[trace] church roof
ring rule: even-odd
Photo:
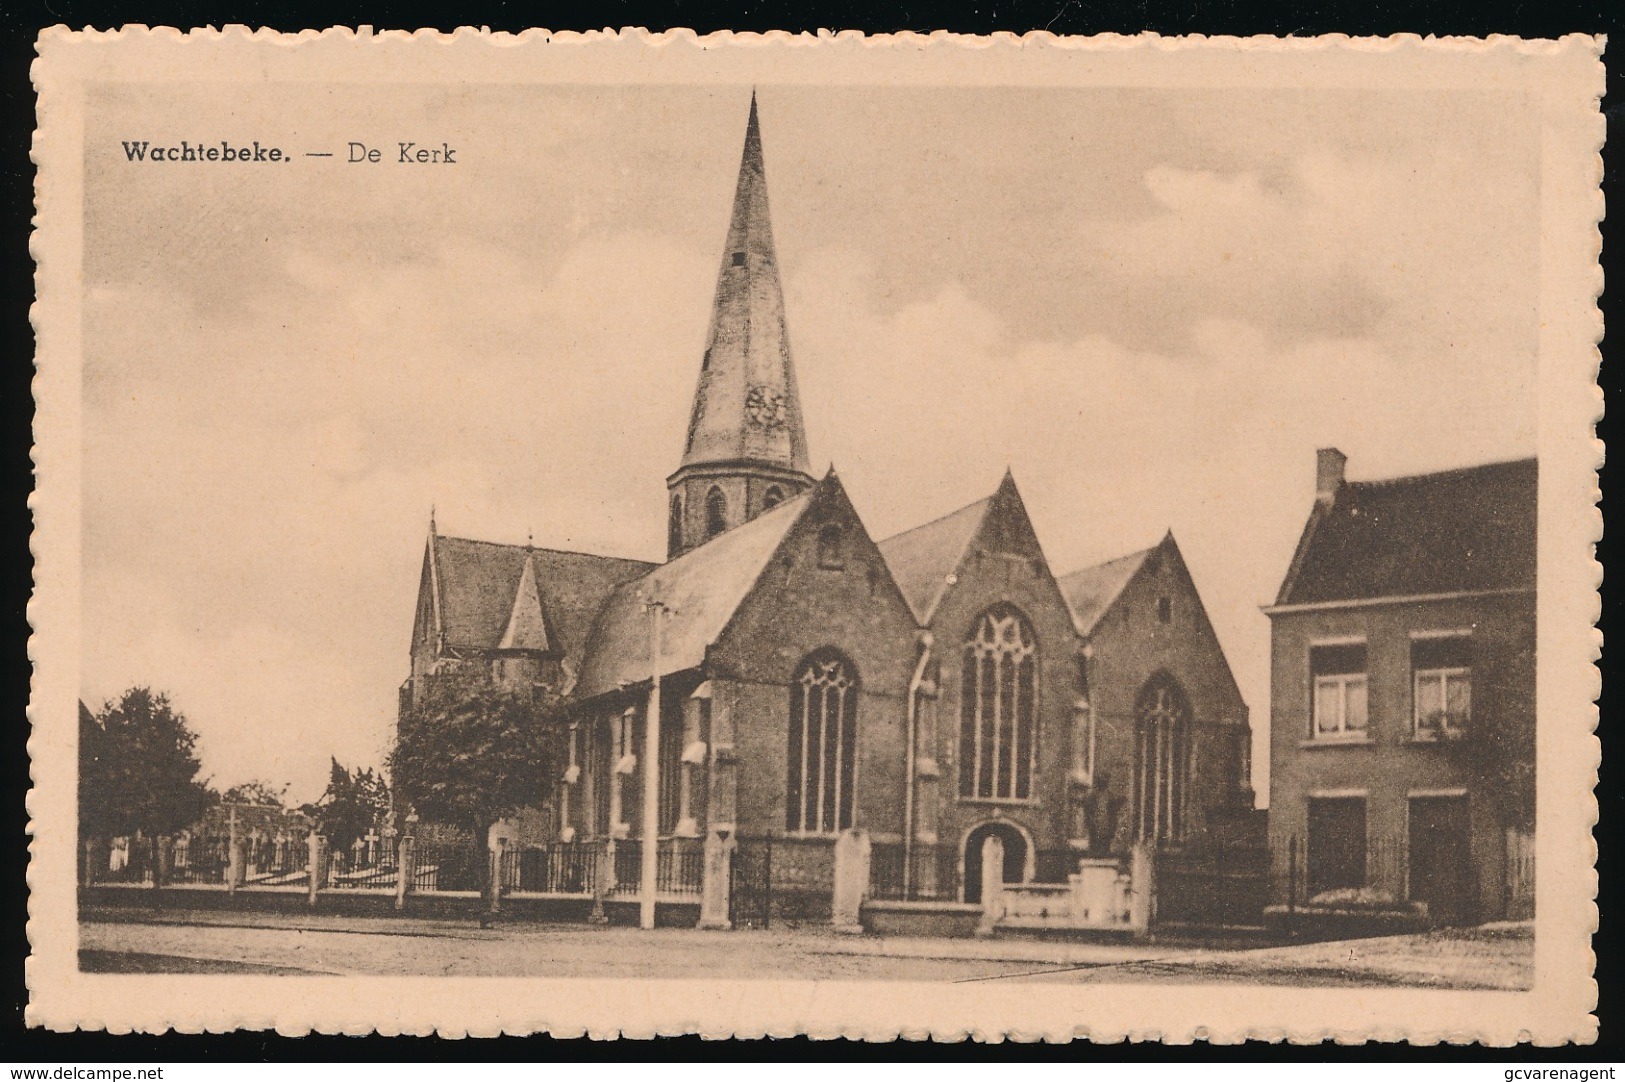
[[[746,462],[763,463],[808,474],[810,469],[802,413],[789,346],[782,289],[772,233],[756,100],[753,94],[732,213],[716,290],[713,312],[686,439],[682,466]]]
[[[979,500],[930,522],[879,542],[878,546],[894,578],[918,620],[927,624],[948,587],[947,578],[957,570],[991,507],[994,496]]]
[[[1327,502],[1316,504],[1276,604],[1282,605],[1535,587],[1538,461],[1531,458],[1373,482],[1343,482]]]
[[[1061,576],[1058,583],[1072,611],[1074,623],[1080,634],[1089,636],[1098,625],[1100,620],[1159,545],[1132,553]]]
[[[811,500],[811,491],[790,500],[615,589],[595,623],[576,695],[588,698],[651,678],[652,618],[644,606],[651,601],[660,601],[671,611],[662,624],[660,658],[662,676],[698,666],[704,661],[706,649],[717,640]]]
[[[541,649],[559,654],[577,670],[593,619],[614,587],[657,566],[647,562],[436,535],[432,540],[441,625],[445,646],[456,649]],[[525,597],[521,587],[528,577],[535,604]]]

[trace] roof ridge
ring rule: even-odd
[[[1438,479],[1447,479],[1482,471],[1533,464],[1538,465],[1538,456],[1531,455],[1518,458],[1493,461],[1435,471],[1345,482],[1345,488],[1373,488]]]
[[[940,515],[923,523],[898,532],[876,542],[877,545],[883,545],[898,538],[935,526],[980,504],[989,504],[994,497],[995,493],[970,502]]]
[[[1099,570],[1112,564],[1124,562],[1137,557],[1143,557],[1161,547],[1161,542],[1153,545],[1131,551],[1118,556],[1080,567],[1073,570],[1057,576],[1057,580],[1063,581],[1068,578],[1087,572]]]
[[[493,541],[482,539],[439,534],[436,539],[443,542],[450,541],[537,553],[577,556],[631,563],[640,563],[652,566],[663,566],[652,561],[631,557],[616,556],[530,544]]]

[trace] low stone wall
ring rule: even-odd
[[[79,888],[80,907],[225,911],[444,919],[475,921],[481,916],[480,896],[474,892],[421,892],[407,895],[404,909],[396,909],[394,892],[366,890],[321,890],[313,907],[306,889],[250,888],[232,892],[220,887],[136,887],[96,886]],[[500,920],[586,924],[593,908],[590,899],[508,895],[500,900]],[[655,923],[661,927],[695,927],[700,916],[698,902],[658,902]],[[637,900],[605,901],[604,913],[610,924],[636,926],[640,915]]]
[[[861,911],[861,922],[866,932],[878,935],[967,938],[975,936],[982,914],[982,908],[976,904],[930,901],[870,901],[865,902]]]

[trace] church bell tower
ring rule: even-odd
[[[802,413],[789,346],[781,284],[771,229],[756,100],[753,93],[733,208],[680,468],[669,477],[668,560],[675,557],[801,493],[812,485]]]

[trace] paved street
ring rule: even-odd
[[[1532,978],[1533,942],[1526,928],[1451,932],[1257,949],[1228,949],[1172,943],[1107,943],[838,936],[823,928],[753,930],[722,933],[682,929],[641,930],[568,924],[509,924],[482,930],[474,922],[270,914],[89,909],[81,923],[81,965],[86,971],[363,975],[413,975],[853,980],[1230,983],[1507,989],[1527,987]]]

